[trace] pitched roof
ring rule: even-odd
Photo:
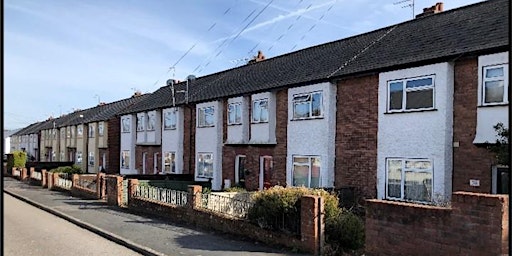
[[[366,33],[309,48],[198,78],[190,83],[189,94],[189,102],[199,102],[287,87],[304,85],[316,82],[331,81],[347,76],[371,72],[377,72],[405,66],[418,65],[429,62],[448,61],[466,54],[482,53],[486,51],[508,50],[510,46],[509,37],[509,2],[505,0],[491,0],[423,17]],[[149,96],[147,100],[125,110],[121,114],[133,113],[172,106],[170,86],[164,86]],[[184,98],[178,93],[176,100],[177,104],[183,104]],[[175,85],[183,89],[186,82]]]

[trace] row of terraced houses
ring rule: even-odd
[[[509,106],[509,2],[505,0],[491,0],[443,12],[440,2],[412,20],[366,33],[266,59],[261,52],[246,65],[201,77],[190,76],[184,81],[169,80],[166,85],[151,93],[144,94],[136,93],[131,97],[32,124],[13,135],[11,142],[12,149],[25,150],[35,161],[72,161],[91,174],[104,169],[107,173],[128,174],[193,174],[196,181],[211,181],[213,191],[236,185],[251,190],[260,190],[274,185],[334,188],[356,188],[366,197],[373,198],[428,202],[440,197],[450,197],[453,191],[468,191],[488,193],[508,193],[508,168],[497,164],[484,145],[497,141],[493,126],[500,122],[508,126]]]

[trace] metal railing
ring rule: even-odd
[[[248,211],[254,204],[250,197],[244,194],[229,196],[212,193],[205,193],[201,195],[201,208],[205,209],[238,218],[243,219],[247,218]]]
[[[79,177],[77,180],[77,184],[74,185],[76,186],[93,190],[96,190],[97,186],[97,177],[95,176],[91,177],[91,176],[86,177],[79,175]]]
[[[179,206],[186,206],[188,199],[188,192],[174,190],[156,187],[150,186],[136,186],[136,191],[135,189],[134,197],[144,198],[169,204]]]

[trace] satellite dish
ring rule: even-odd
[[[173,85],[174,84],[174,80],[172,79],[168,79],[166,82],[167,86]]]

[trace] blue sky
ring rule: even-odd
[[[412,8],[405,6],[413,1],[396,4],[399,0],[189,0],[44,0],[4,0],[4,129],[22,128],[32,123],[72,112],[73,110],[90,108],[101,102],[111,102],[130,97],[135,91],[152,92],[165,85],[167,79],[185,80],[188,75],[193,74],[199,77],[235,67],[243,64],[260,50],[269,58],[305,48],[363,33],[412,19]],[[444,11],[481,1],[477,0],[448,0],[444,2]],[[436,1],[416,0],[414,9],[417,15],[423,8],[433,6]]]

